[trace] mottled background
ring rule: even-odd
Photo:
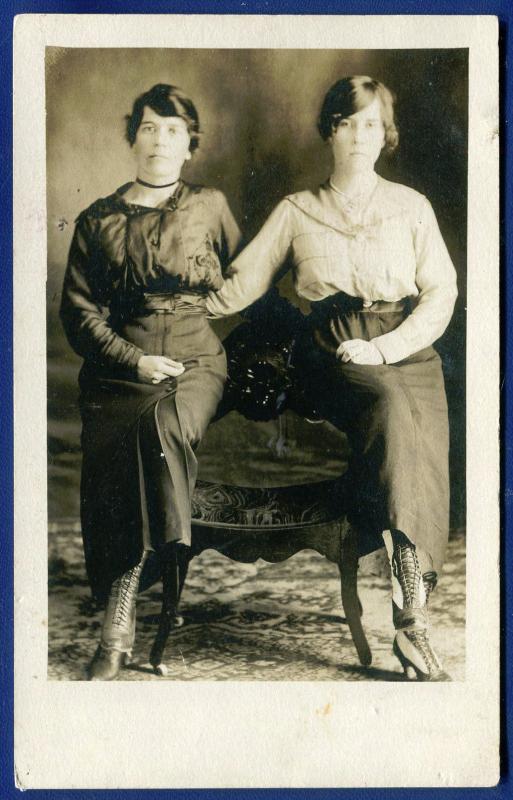
[[[426,194],[431,200],[458,272],[460,295],[452,323],[438,346],[443,358],[450,406],[451,440],[452,526],[464,525],[465,459],[465,297],[467,173],[467,50],[350,51],[346,50],[261,50],[67,49],[47,48],[48,373],[49,465],[49,517],[54,520],[78,515],[79,435],[76,382],[80,361],[66,344],[58,319],[61,285],[75,217],[85,206],[134,177],[134,162],[124,135],[124,118],[136,96],[157,82],[177,83],[194,99],[199,111],[203,136],[200,149],[186,168],[185,178],[223,189],[247,237],[252,236],[282,195],[318,184],[330,174],[330,153],[315,129],[322,96],[335,80],[347,74],[369,74],[387,83],[396,93],[401,146],[391,161],[378,163],[378,171],[386,178],[403,182]],[[211,427],[200,451],[200,476],[244,484],[300,482],[338,473],[345,463],[345,439],[325,424],[312,426],[289,413],[280,423],[249,423],[234,413]],[[275,446],[278,435],[285,435],[289,449],[279,457]],[[222,337],[237,323],[235,319],[215,323]],[[293,298],[290,276],[281,280],[282,293]]]

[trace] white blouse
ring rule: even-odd
[[[236,313],[252,303],[268,289],[286,258],[291,255],[297,294],[311,301],[317,301],[339,291],[364,299],[365,306],[376,300],[395,301],[408,297],[412,299],[414,310],[397,329],[372,340],[381,352],[386,363],[398,362],[431,344],[442,335],[451,317],[457,293],[456,274],[429,201],[414,189],[379,178],[372,193],[357,215],[350,211],[340,195],[328,184],[321,186],[317,192],[305,191],[290,195],[280,202],[255,238],[232,263],[229,277],[218,292],[210,292],[206,301],[210,315],[216,317]]]

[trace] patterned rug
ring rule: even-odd
[[[303,551],[280,564],[239,564],[209,549],[191,562],[181,604],[185,625],[172,633],[165,652],[166,677],[155,676],[147,660],[157,627],[160,599],[159,585],[140,595],[137,608],[137,632],[133,663],[117,678],[124,681],[201,680],[247,680],[280,681],[343,680],[402,681],[401,668],[392,653],[393,627],[391,621],[389,580],[367,574],[359,576],[359,593],[364,609],[363,622],[374,658],[371,668],[361,668],[341,609],[339,569],[314,551]],[[50,524],[49,625],[48,680],[84,680],[86,667],[96,647],[103,614],[92,604],[84,570],[81,543],[77,522],[67,520]],[[445,571],[431,600],[432,640],[448,672],[457,680],[465,679],[465,536],[462,530],[452,532]]]

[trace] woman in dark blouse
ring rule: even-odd
[[[160,83],[138,98],[127,120],[127,137],[136,157],[137,180],[98,200],[78,216],[63,287],[61,318],[71,346],[85,360],[79,376],[83,460],[81,490],[81,519],[87,571],[94,597],[107,603],[100,644],[88,671],[91,680],[113,680],[132,649],[135,631],[135,603],[138,590],[155,579],[154,562],[166,556],[166,550],[190,544],[190,500],[198,470],[194,452],[216,410],[227,374],[224,349],[206,319],[205,296],[223,285],[223,271],[240,243],[240,232],[222,193],[214,189],[191,185],[181,180],[181,170],[199,144],[199,121],[195,105],[176,87]]]

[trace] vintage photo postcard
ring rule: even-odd
[[[496,18],[480,16],[135,16],[27,15],[16,18],[14,80],[15,619],[15,757],[18,788],[100,788],[491,786],[499,777],[499,256],[498,35]]]

